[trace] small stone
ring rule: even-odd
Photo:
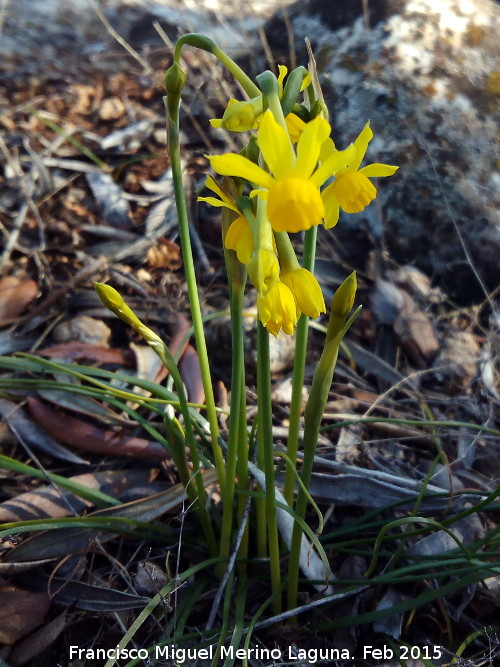
[[[60,323],[54,329],[52,333],[53,339],[58,343],[74,342],[76,341],[84,343],[106,346],[108,346],[111,335],[111,330],[104,322],[88,316],[82,315]]]
[[[437,378],[445,383],[445,390],[448,394],[453,395],[459,393],[469,385],[472,380],[478,373],[478,368],[480,349],[475,337],[472,333],[465,331],[453,331],[442,343],[441,352],[434,362]]]
[[[99,115],[101,119],[105,121],[116,120],[120,118],[124,114],[125,110],[125,106],[123,102],[120,98],[115,96],[104,99],[99,109]]]

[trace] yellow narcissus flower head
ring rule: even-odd
[[[340,208],[347,213],[359,213],[375,199],[377,191],[369,178],[374,177],[384,177],[392,175],[397,171],[398,167],[384,164],[376,163],[358,169],[364,157],[369,143],[373,137],[373,133],[368,122],[354,143],[355,155],[350,163],[335,173],[335,180],[323,191],[322,196],[325,207],[325,226],[328,230],[338,222]]]
[[[258,128],[264,109],[264,104],[262,95],[243,101],[239,101],[231,97],[222,118],[209,120],[212,127],[219,128],[234,132],[243,132]],[[288,72],[288,67],[281,65],[278,66],[279,73],[277,81],[278,81],[279,98],[282,98],[284,86],[284,80]],[[300,133],[300,124],[305,125],[299,118],[296,122],[292,118],[293,135],[290,136],[295,136],[294,143],[297,141]],[[310,76],[308,73],[304,78],[300,91],[304,90],[310,82]],[[289,117],[295,115],[289,113]]]
[[[325,214],[325,207],[319,189],[328,178],[345,167],[356,157],[353,145],[344,151],[337,151],[326,159],[321,166],[317,167],[318,160],[322,145],[329,135],[331,127],[325,119],[318,117],[306,125],[299,138],[295,153],[287,131],[278,124],[270,110],[265,111],[258,132],[257,142],[271,174],[266,171],[243,156],[230,153],[209,158],[215,171],[221,175],[238,176],[261,187],[253,193],[267,201],[267,212],[269,220],[274,231],[296,232],[309,229],[320,223]]]
[[[225,111],[221,119],[211,119],[210,124],[214,127],[223,129],[234,132],[244,132],[256,128],[263,111],[263,104],[262,95],[246,101],[239,101],[231,98]]]
[[[302,312],[309,317],[316,319],[320,314],[326,312],[325,304],[322,292],[319,283],[311,272],[304,268],[300,268],[285,272],[280,273],[280,279],[290,290],[293,294],[297,310],[297,320]]]
[[[276,337],[281,329],[288,335],[293,334],[294,328],[297,321],[296,308],[294,297],[289,288],[282,281],[277,281],[271,289],[264,295],[258,294],[257,301],[258,316],[262,324],[271,333]]]

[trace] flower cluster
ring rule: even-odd
[[[226,247],[235,251],[240,262],[247,266],[250,279],[258,291],[257,302],[259,319],[271,334],[277,335],[281,329],[287,334],[291,334],[301,313],[313,318],[326,311],[320,286],[314,276],[299,265],[288,237],[289,233],[302,232],[322,223],[328,229],[338,224],[340,209],[346,213],[360,212],[376,198],[377,190],[369,178],[391,176],[399,167],[376,163],[360,168],[373,133],[368,122],[353,143],[343,150],[338,150],[330,137],[331,127],[321,112],[304,122],[299,113],[290,113],[285,117],[280,106],[274,105],[263,95],[246,102],[231,100],[222,119],[211,121],[214,126],[237,132],[252,130],[257,131],[258,163],[243,154],[227,153],[222,155],[208,156],[213,170],[219,175],[239,178],[248,184],[253,213],[249,214],[209,176],[205,185],[219,197],[200,197],[203,202],[233,210],[236,216],[225,236]],[[279,100],[283,98],[283,80],[286,72],[281,68],[278,82]]]

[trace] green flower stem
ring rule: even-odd
[[[356,290],[356,278],[353,272],[339,288],[334,296],[331,309],[324,348],[322,354],[314,372],[312,384],[304,415],[304,456],[301,473],[301,479],[304,485],[299,488],[295,510],[298,517],[304,520],[307,506],[307,496],[304,492],[304,488],[309,488],[313,467],[315,453],[323,415],[332,381],[340,344],[343,337],[358,314],[359,309],[347,320],[348,314],[352,308]],[[303,530],[297,521],[294,526],[290,551],[288,583],[288,608],[297,607],[298,583],[301,541]]]
[[[226,481],[222,491],[223,507],[223,513],[220,543],[220,556],[228,558],[230,553],[233,522],[236,471],[241,472],[241,463],[239,455],[241,450],[240,435],[241,431],[242,389],[242,376],[244,369],[243,331],[243,319],[242,314],[243,310],[244,282],[234,279],[236,272],[233,267],[233,280],[230,286],[230,300],[232,347],[231,403],[230,408],[230,418],[226,467]],[[245,480],[240,478],[240,483],[245,484]]]
[[[244,293],[247,276],[246,267],[239,262],[235,252],[226,248],[225,241],[229,227],[238,214],[224,207],[222,211],[222,237],[230,297],[232,353],[232,366],[230,420],[227,455],[226,456],[226,483],[223,495],[223,513],[220,551],[221,557],[228,558],[231,546],[231,535],[233,523],[235,480],[235,475],[238,475],[238,489],[248,489],[247,450],[246,397],[243,328],[243,309]],[[223,182],[224,190],[236,199],[239,193],[232,179],[226,177]],[[241,520],[245,503],[245,497],[241,492],[238,496],[238,516]],[[248,546],[247,531],[242,540],[239,551],[241,558],[246,555]]]
[[[262,494],[255,498],[256,516],[257,526],[256,524],[257,542],[256,550],[258,558],[264,559],[268,556],[267,539],[267,520],[266,516],[267,510],[265,492],[265,488],[258,486]],[[257,416],[257,465],[260,470],[265,470],[265,456],[263,442],[258,437],[260,430],[260,425],[258,421],[258,413]],[[260,324],[257,320],[257,326]]]
[[[292,393],[290,409],[288,441],[287,446],[287,453],[292,462],[296,465],[299,440],[300,422],[302,407],[302,391],[304,383],[307,346],[308,338],[309,318],[303,313],[298,322],[296,332],[296,340],[292,382]],[[303,267],[307,269],[313,273],[314,269],[317,232],[317,227],[313,227],[305,233],[303,260]],[[287,468],[285,478],[284,496],[288,504],[292,507],[295,483],[295,471]]]
[[[182,379],[175,361],[168,347],[156,333],[143,324],[133,311],[125,302],[119,292],[110,286],[99,283],[93,284],[101,300],[106,307],[135,330],[157,354],[171,375],[178,395],[181,412],[184,418],[184,433],[176,420],[165,421],[170,435],[170,444],[173,458],[180,478],[190,501],[193,505],[204,531],[211,554],[216,554],[217,544],[210,517],[205,508],[207,496],[201,473],[198,451],[190,415],[189,407]],[[189,447],[193,471],[189,470],[185,452],[185,444],[186,440]]]
[[[240,406],[239,421],[240,425],[238,439],[239,446],[237,471],[238,479],[238,488],[241,492],[238,496],[238,521],[241,522],[244,517],[249,486],[248,465],[248,458],[249,454],[248,443],[248,432],[246,410],[246,391],[245,368],[243,363],[241,374],[240,400],[241,404]],[[240,572],[244,570],[246,573],[246,564],[245,560],[248,556],[249,538],[249,527],[247,522],[245,531],[242,537],[239,551],[239,555],[243,562],[240,568]]]
[[[204,390],[207,416],[209,422],[213,453],[220,486],[223,490],[225,483],[225,469],[222,451],[218,441],[219,429],[202,317],[195,272],[189,229],[187,209],[183,188],[179,136],[179,118],[180,96],[185,79],[180,68],[173,66],[168,70],[165,78],[167,91],[166,106],[167,112],[167,133],[174,187],[184,265],[194,331]]]
[[[266,499],[263,495],[255,498],[256,516],[257,526],[256,524],[257,540],[257,545],[256,547],[257,557],[262,559],[266,558],[268,554],[267,545],[267,521],[266,516],[267,510],[266,503]],[[262,444],[258,439],[257,458],[257,465],[260,470],[265,470],[265,458]],[[260,491],[264,494],[265,490],[259,486]]]
[[[279,258],[280,266],[282,272],[290,272],[300,268],[294,249],[287,232],[274,232],[274,236]]]
[[[221,50],[213,40],[201,34],[195,33],[190,33],[182,36],[177,42],[174,51],[174,63],[179,64],[182,47],[186,45],[192,46],[206,51],[214,55],[239,83],[250,98],[260,95],[260,90],[245,73],[225,52]]]
[[[278,592],[281,586],[280,560],[278,530],[275,500],[275,478],[273,445],[271,385],[269,345],[269,334],[259,320],[257,324],[257,345],[258,361],[257,382],[258,404],[258,445],[261,451],[264,462],[264,466],[266,489],[266,516],[269,552],[271,576],[272,593],[277,595],[273,600],[274,613],[278,615],[281,611],[281,596]]]

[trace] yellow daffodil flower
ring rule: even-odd
[[[214,127],[223,129],[234,132],[243,132],[257,128],[263,111],[263,102],[262,95],[246,101],[241,101],[231,98],[225,111],[221,119],[211,119],[210,124]]]
[[[264,295],[258,294],[257,299],[257,306],[259,318],[265,328],[276,337],[281,329],[290,336],[293,332],[297,320],[296,307],[294,297],[289,288],[282,281],[277,281],[271,289]]]
[[[374,136],[368,122],[353,144],[355,151],[355,156],[349,163],[335,173],[335,181],[326,187],[322,194],[325,210],[325,228],[329,229],[338,223],[340,208],[347,213],[361,212],[376,197],[377,191],[369,178],[374,177],[384,177],[393,175],[399,167],[377,163],[371,164],[359,169],[361,163],[364,157],[369,143]]]
[[[258,132],[257,142],[271,174],[243,156],[231,153],[209,158],[215,171],[221,175],[238,176],[263,188],[253,192],[267,201],[267,215],[274,231],[296,232],[308,229],[320,223],[325,214],[325,207],[319,189],[329,177],[344,169],[354,160],[356,153],[353,145],[343,151],[335,151],[318,168],[317,165],[322,145],[330,133],[330,124],[320,116],[307,124],[300,136],[295,153],[287,132],[278,124],[270,110],[265,111]]]
[[[254,245],[254,241],[252,232],[247,220],[244,215],[240,215],[230,225],[225,238],[225,244],[226,248],[234,250],[237,254],[238,260],[243,264],[248,264],[252,256]],[[224,207],[241,214],[234,200],[222,190],[212,177],[208,176],[205,183],[205,186],[220,197],[220,199],[211,196],[205,197],[198,197],[198,201],[203,201],[217,207]]]
[[[281,272],[280,279],[290,290],[294,296],[297,312],[297,320],[302,312],[315,320],[321,313],[325,313],[326,309],[324,300],[320,285],[312,273],[306,269],[300,267],[294,270]]]

